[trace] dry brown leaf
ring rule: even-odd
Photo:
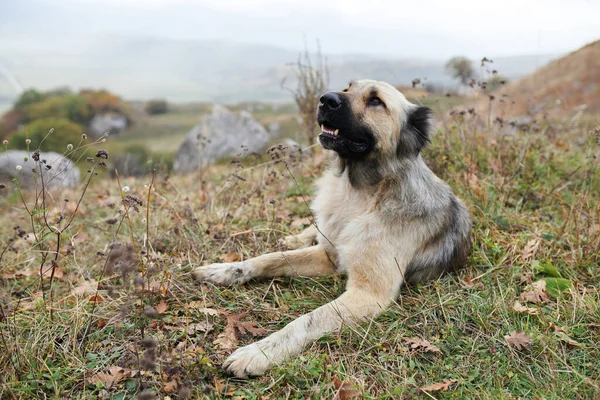
[[[249,314],[246,312],[235,315],[227,315],[227,325],[222,333],[218,335],[217,339],[212,342],[223,350],[231,350],[237,348],[239,336],[249,332],[253,336],[261,336],[267,334],[264,329],[257,327],[257,323],[252,321],[241,321]]]
[[[306,217],[302,218],[299,218],[295,219],[291,222],[291,226],[296,228],[304,226],[308,226],[312,223],[310,218]]]
[[[211,323],[207,321],[202,321],[204,322],[193,323],[188,325],[187,330],[187,335],[191,335],[196,332],[204,332],[206,333],[211,331],[214,329],[214,325]]]
[[[535,303],[541,303],[549,300],[549,297],[546,291],[546,281],[542,279],[535,282],[531,285],[531,290],[526,291],[522,293],[520,297],[523,301]]]
[[[212,343],[217,346],[222,350],[232,350],[238,347],[238,339],[235,328],[233,324],[229,323],[229,318],[228,323],[223,332],[217,336],[217,338]]]
[[[419,388],[423,391],[437,391],[441,390],[445,391],[449,389],[450,385],[458,381],[455,379],[445,379],[443,382],[431,384],[431,385],[426,386]]]
[[[19,270],[12,273],[3,273],[0,278],[5,279],[11,279],[33,277],[40,277],[39,269],[35,268],[26,268]],[[59,266],[54,269],[54,279],[64,280],[66,279],[66,275]],[[43,278],[47,279],[51,278],[52,274],[52,268],[49,266],[43,266]]]
[[[539,238],[534,238],[530,240],[529,240],[525,246],[523,251],[520,256],[521,262],[525,262],[534,257],[537,252],[538,249],[541,241]]]
[[[531,344],[532,340],[525,332],[521,332],[517,333],[516,331],[511,331],[510,335],[506,335],[505,338],[509,346],[509,347],[513,347],[517,349],[517,350],[521,350],[529,348],[530,344]]]
[[[71,246],[76,247],[81,244],[84,243],[89,240],[89,234],[85,232],[79,232],[71,238]]]
[[[217,315],[219,312],[216,310],[206,307],[214,305],[213,304],[213,303],[203,300],[196,300],[190,302],[186,304],[186,308],[193,309],[199,309],[204,310],[202,309],[210,310],[214,310],[216,313],[213,315]],[[210,312],[205,312],[208,313]]]
[[[90,280],[85,280],[77,286],[72,290],[72,294],[76,296],[82,296],[91,294],[95,294],[97,292],[98,282],[92,279]]]
[[[99,295],[91,295],[89,299],[90,302],[102,302],[105,300]]]
[[[353,387],[349,382],[340,380],[340,379],[334,376],[331,381],[336,389],[336,393],[333,400],[343,400],[355,398],[361,395],[361,391],[353,388]]]
[[[198,311],[199,312],[209,315],[217,316],[220,312],[218,310],[211,308],[199,308]]]
[[[227,263],[240,261],[241,259],[239,255],[235,253],[228,253],[226,254],[221,256],[220,259],[223,262]]]
[[[167,393],[172,393],[176,391],[178,387],[177,381],[176,380],[172,380],[163,385],[163,391]]]
[[[526,307],[524,306],[517,300],[513,306],[514,310],[520,313],[527,313],[531,315],[539,315],[539,311],[537,309],[530,307]]]
[[[404,339],[409,346],[411,350],[418,350],[426,352],[440,352],[440,349],[435,345],[426,340],[415,337],[407,338]]]
[[[161,299],[159,303],[154,307],[155,311],[159,314],[163,314],[168,308],[168,306],[166,302],[162,299]]]
[[[124,379],[129,378],[132,374],[132,370],[126,368],[122,368],[117,366],[112,366],[105,372],[100,372],[95,374],[88,379],[89,382],[93,384],[101,383],[105,388],[109,388],[117,384]]]

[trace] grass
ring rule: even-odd
[[[50,228],[61,211],[67,220],[74,214],[74,206],[63,206],[65,197],[73,204],[83,189],[56,192],[42,209],[32,193],[21,196],[11,188],[1,189],[0,243],[8,246],[0,261],[0,336],[1,398],[112,399],[149,398],[154,395],[175,398],[349,398],[350,394],[379,399],[418,398],[507,398],[588,399],[600,397],[600,255],[600,179],[597,168],[600,134],[587,126],[554,123],[552,140],[545,125],[501,136],[505,127],[480,128],[465,114],[449,118],[424,155],[430,167],[464,199],[474,217],[474,250],[464,270],[433,282],[404,288],[393,307],[368,324],[320,339],[301,355],[252,380],[231,379],[218,368],[230,352],[214,343],[227,327],[227,316],[247,312],[246,320],[270,333],[341,294],[346,283],[343,275],[314,279],[280,278],[227,288],[195,283],[189,274],[193,266],[233,258],[246,258],[281,249],[277,239],[301,229],[291,225],[309,214],[312,183],[326,167],[312,159],[271,152],[275,161],[248,159],[213,167],[189,176],[106,179],[93,179],[71,224],[58,244]],[[46,260],[45,267],[56,271],[53,281],[45,277],[43,294],[37,270],[45,253],[48,260],[58,254],[55,266]],[[532,338],[529,348],[518,350],[504,338],[516,330]],[[527,302],[523,298],[540,279],[547,283],[543,302]],[[410,348],[407,338],[425,339],[439,348],[439,353]],[[423,390],[426,386],[454,379],[447,390]],[[247,333],[236,338],[241,346],[258,339]],[[124,199],[128,194],[140,199],[143,206]],[[516,300],[531,311],[515,311]],[[32,217],[24,211],[23,201],[34,211]]]

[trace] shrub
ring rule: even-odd
[[[43,118],[26,125],[24,130],[19,131],[10,139],[11,147],[17,149],[39,149],[43,151],[54,151],[60,153],[64,153],[67,149],[67,145],[71,144],[76,147],[80,143],[83,133],[83,128],[79,125],[72,122],[65,118]],[[30,139],[31,143],[27,147],[26,139]],[[49,133],[52,128],[53,133]]]
[[[15,102],[14,107],[16,109],[20,109],[29,105],[37,103],[43,101],[45,97],[43,94],[32,88],[24,91],[17,101]]]
[[[162,100],[156,99],[155,100],[151,100],[146,103],[145,110],[147,114],[154,115],[167,113],[168,109],[168,104],[166,100]]]
[[[23,107],[23,121],[21,122],[28,123],[39,119],[50,118],[67,118],[67,112],[64,106],[64,100],[60,97],[51,97],[42,101]]]

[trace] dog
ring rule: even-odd
[[[421,151],[430,140],[434,127],[431,109],[410,103],[396,88],[387,83],[369,80],[358,80],[350,83],[343,91],[323,93],[318,106],[317,119],[322,130],[318,137],[321,146],[331,154],[330,167],[317,183],[317,194],[311,206],[315,216],[315,224],[297,236],[284,239],[294,250],[268,254],[239,262],[215,264],[195,268],[194,274],[197,279],[223,285],[242,284],[252,279],[284,276],[316,277],[342,272],[347,274],[346,291],[338,298],[293,321],[282,329],[259,341],[236,350],[225,360],[224,369],[238,377],[262,374],[274,365],[299,354],[309,344],[325,334],[340,329],[342,325],[355,326],[378,315],[395,300],[403,283],[413,283],[437,278],[445,272],[457,269],[466,262],[472,247],[470,215],[465,206],[454,194],[451,188],[428,168],[421,157]]]

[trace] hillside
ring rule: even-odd
[[[546,114],[552,117],[568,116],[581,109],[585,109],[586,113],[595,114],[600,113],[600,40],[589,44],[580,49],[550,63],[532,74],[521,79],[510,83],[498,92],[497,98],[504,98],[504,102],[496,102],[494,117],[503,117]]]

